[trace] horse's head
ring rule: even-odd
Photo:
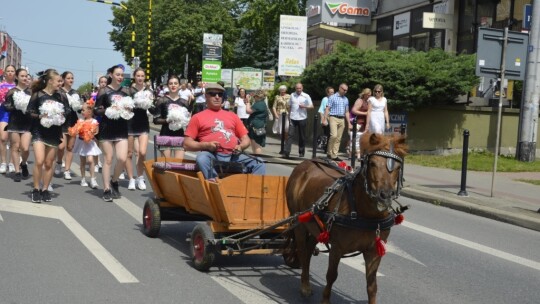
[[[364,189],[369,196],[376,205],[379,211],[384,211],[391,207],[392,199],[397,198],[402,187],[404,157],[407,152],[407,147],[405,143],[405,137],[396,135],[388,136],[367,133],[362,136],[361,149],[362,147],[362,165],[361,174],[364,180]]]

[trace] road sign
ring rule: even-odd
[[[504,30],[489,28],[479,28],[477,52],[476,75],[481,76],[495,78],[501,73],[501,61],[504,36]],[[508,43],[506,52],[505,79],[524,80],[526,68],[529,40],[528,34],[514,31],[509,31],[508,36]]]

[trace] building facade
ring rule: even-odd
[[[0,79],[3,78],[3,72],[6,66],[11,65],[15,66],[17,68],[21,68],[22,56],[22,51],[20,47],[15,43],[10,35],[6,32],[0,30],[0,50],[6,44],[5,56],[0,62]],[[3,53],[3,49],[1,52],[0,53]]]
[[[420,51],[426,51],[432,48],[439,48],[456,53],[476,53],[478,27],[503,28],[508,25],[511,31],[527,30],[524,22],[527,18],[524,7],[531,4],[532,0],[357,0],[309,0],[307,4],[308,28],[308,44],[307,61],[308,65],[327,53],[331,52],[336,41],[345,42],[360,48],[383,50],[403,50],[412,49]]]

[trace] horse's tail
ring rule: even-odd
[[[292,268],[299,269],[301,265],[300,266],[300,261],[298,255],[298,250],[296,244],[294,230],[292,229],[288,231],[287,231],[285,235],[286,237],[282,254],[286,265]]]

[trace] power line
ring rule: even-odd
[[[27,61],[38,64],[43,65],[49,68],[55,68],[61,70],[77,71],[82,72],[92,72],[91,70],[77,69],[66,67],[50,64],[45,63],[34,60],[27,58],[25,58],[25,61]]]
[[[115,51],[117,50],[106,48],[93,47],[83,46],[79,46],[69,45],[50,43],[46,42],[36,41],[25,39],[24,39],[14,36],[15,39],[18,40],[34,43],[41,44],[56,46],[73,48],[84,49],[100,50],[111,51]]]

